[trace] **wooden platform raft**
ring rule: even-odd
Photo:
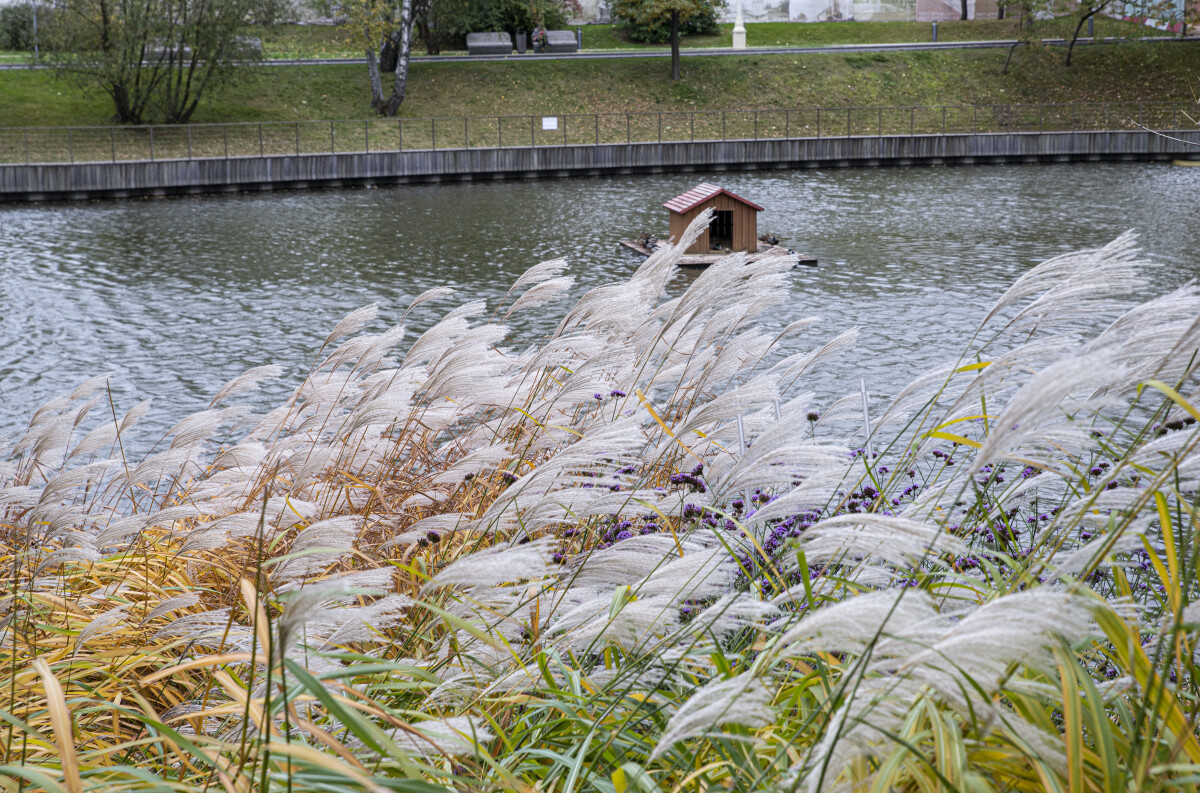
[[[707,209],[713,212],[709,225],[686,251],[678,263],[684,267],[705,267],[734,252],[744,252],[750,262],[769,257],[787,255],[792,252],[778,244],[778,239],[757,234],[757,213],[763,211],[761,207],[716,185],[703,183],[662,204],[669,212],[669,235],[671,239],[679,239],[694,219]],[[645,233],[635,240],[621,240],[622,245],[646,257],[665,243]],[[809,256],[800,256],[798,263],[815,267],[818,260]]]

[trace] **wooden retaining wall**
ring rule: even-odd
[[[1178,158],[1200,159],[1200,131],[1172,132],[1169,137],[1139,130],[1118,131],[1003,133],[617,144],[444,150],[61,164],[0,165],[0,201],[34,201],[263,190],[485,179],[534,178],[586,175],[733,170],[738,169],[1035,162],[1168,160]]]

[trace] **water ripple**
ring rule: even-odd
[[[796,271],[794,297],[769,321],[779,323],[818,313],[826,336],[855,324],[865,328],[857,351],[804,386],[830,398],[854,389],[862,376],[876,394],[888,393],[956,350],[998,293],[1032,264],[1067,250],[1103,244],[1128,228],[1137,228],[1147,252],[1164,264],[1155,291],[1170,289],[1200,274],[1200,232],[1192,213],[1200,201],[1200,170],[1157,165],[1097,164],[665,175],[190,198],[2,208],[0,218],[0,434],[19,430],[37,406],[94,373],[115,369],[112,394],[119,408],[151,395],[158,405],[144,435],[155,436],[186,413],[203,408],[218,385],[252,365],[283,363],[289,376],[262,399],[275,399],[297,382],[329,328],[346,312],[372,301],[382,304],[380,326],[397,320],[412,297],[433,286],[454,286],[462,300],[481,297],[494,304],[516,276],[532,263],[565,254],[578,281],[575,294],[631,273],[638,261],[615,246],[617,240],[647,230],[666,231],[663,201],[706,178],[765,206],[758,227],[821,259],[820,269]],[[519,345],[528,343],[553,327],[557,313],[538,310],[513,327]],[[409,320],[410,331],[424,330],[450,303],[420,307]],[[680,276],[672,288],[683,288],[691,277]],[[796,342],[815,345],[817,333]]]

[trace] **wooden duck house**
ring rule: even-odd
[[[794,256],[797,264],[816,267],[818,261],[812,256],[800,255],[779,244],[779,239],[766,235],[760,240],[758,235],[757,215],[763,208],[716,185],[702,183],[696,187],[666,202],[663,206],[669,210],[669,228],[668,239],[674,241],[681,239],[687,228],[705,209],[713,209],[713,216],[708,227],[698,238],[676,261],[680,267],[705,267],[723,259],[735,252],[745,252],[745,261],[752,262],[770,257],[788,255]],[[650,233],[643,233],[634,240],[620,240],[621,245],[647,258],[668,243]]]
[[[763,211],[761,207],[716,185],[702,183],[696,187],[666,202],[663,206],[669,210],[669,237],[676,240],[680,239],[690,223],[704,210],[711,208],[715,214],[709,226],[685,252],[691,254],[708,254],[718,251],[741,251],[753,253],[758,251],[757,213]]]

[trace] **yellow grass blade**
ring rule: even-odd
[[[79,768],[75,751],[72,718],[61,685],[44,659],[35,660],[33,666],[40,677],[45,691],[49,713],[60,760],[64,782],[68,793],[83,793],[82,781],[79,776]]]

